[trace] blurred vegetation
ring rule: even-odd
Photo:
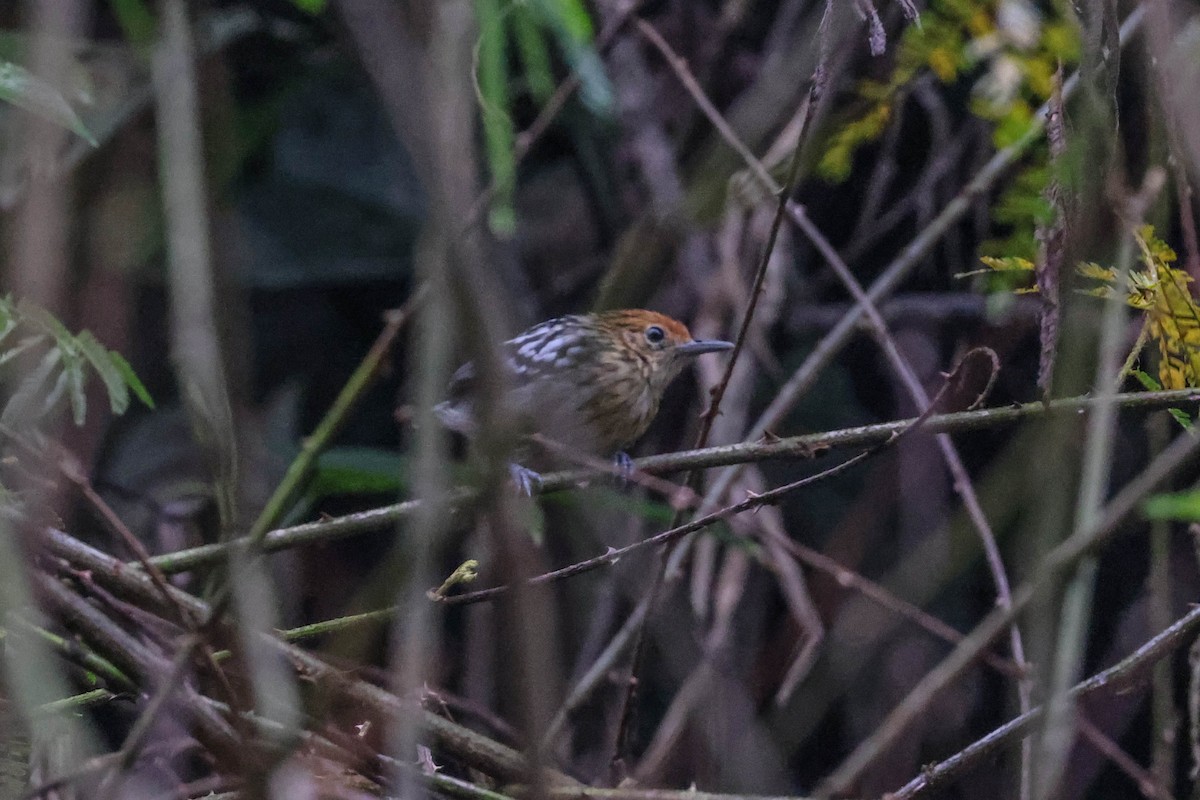
[[[49,0],[0,9],[0,204],[5,236],[0,307],[0,632],[5,658],[0,704],[0,772],[43,797],[560,797],[577,781],[634,799],[672,788],[737,796],[1166,797],[1194,795],[1200,683],[1185,662],[1197,625],[1195,418],[1200,372],[1199,256],[1191,185],[1200,174],[1200,112],[1191,95],[1200,42],[1200,10],[1184,0],[1126,6],[1014,0],[895,1],[337,0],[77,0],[64,18]],[[490,363],[496,343],[545,318],[615,306],[650,307],[683,320],[697,338],[744,339],[737,363],[707,355],[670,388],[628,480],[605,475],[608,453],[547,475],[546,492],[530,499],[496,484],[509,453],[472,451],[426,424],[429,398],[459,362]],[[164,129],[164,92],[193,58],[202,209],[181,209],[165,182],[184,149]],[[197,354],[219,367],[228,414],[198,418],[184,364]],[[1032,723],[986,758],[967,746],[1038,704],[1071,709]],[[182,255],[215,300],[202,320],[170,275]],[[1136,682],[1080,684],[1131,654]],[[965,659],[957,679],[923,695],[948,654]],[[705,521],[652,549],[641,543],[695,518]],[[684,454],[709,444],[692,490]],[[205,241],[179,235],[195,212],[205,217]],[[1063,593],[1074,580],[1092,589],[1082,607]],[[1047,386],[1088,386],[1088,396],[1058,397]]]

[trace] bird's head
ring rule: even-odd
[[[624,353],[627,359],[631,359],[656,389],[663,390],[695,356],[705,353],[728,350],[734,347],[733,343],[717,340],[695,340],[684,323],[660,313],[641,309],[602,312],[596,316],[599,327],[611,336],[618,352]]]

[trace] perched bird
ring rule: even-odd
[[[523,436],[538,434],[573,451],[592,457],[616,455],[619,465],[628,466],[628,457],[620,451],[640,437],[653,421],[668,385],[696,355],[734,348],[728,341],[696,341],[683,323],[657,312],[637,309],[564,316],[537,324],[502,346],[509,382],[503,395],[508,411]],[[436,415],[447,428],[471,438],[475,429],[474,366],[469,362],[458,369],[451,378],[447,400],[435,408]],[[528,492],[539,476],[526,467],[513,467],[514,480]],[[525,448],[517,457],[523,460],[534,459],[540,468],[570,463],[561,458],[536,457]]]

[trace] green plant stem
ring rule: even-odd
[[[396,615],[397,607],[383,609],[335,618],[278,632],[281,639],[290,642],[297,642],[315,638],[321,635],[357,627],[364,625],[389,621]],[[97,689],[56,700],[39,706],[38,713],[60,712],[66,710],[76,710],[115,698],[118,693],[105,689]],[[136,684],[117,668],[105,659],[93,653],[83,653],[91,658],[82,664],[123,689],[136,690]],[[36,629],[37,633],[51,643],[55,649],[66,653],[73,660],[77,659],[72,653],[77,650],[74,645],[42,629]],[[230,651],[220,650],[213,653],[213,660],[219,662],[229,659]]]
[[[80,642],[57,634],[17,616],[13,619],[26,633],[37,636],[49,644],[53,650],[68,660],[97,675],[115,690],[127,692],[136,691],[137,685],[127,674],[110,661]]]
[[[427,287],[423,284],[411,295],[402,308],[387,313],[384,327],[366,355],[344,385],[331,406],[311,435],[305,438],[300,452],[289,466],[283,478],[250,528],[247,538],[251,546],[260,544],[268,531],[286,512],[295,494],[312,472],[317,459],[340,430],[362,397],[375,381],[385,358],[391,351],[397,337],[426,292]]]

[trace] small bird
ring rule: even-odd
[[[628,470],[630,458],[621,451],[640,437],[653,421],[669,383],[699,354],[733,349],[732,342],[695,340],[682,322],[653,311],[634,309],[558,317],[535,325],[502,346],[509,384],[503,397],[523,436],[536,434],[589,457],[616,455],[618,465]],[[473,385],[476,374],[472,363],[460,367],[451,378],[447,400],[434,408],[444,426],[471,438],[475,429]],[[513,478],[527,494],[541,478],[529,468],[513,465]],[[543,459],[538,463],[564,464],[564,459]],[[523,451],[517,455],[526,460],[531,454]]]

